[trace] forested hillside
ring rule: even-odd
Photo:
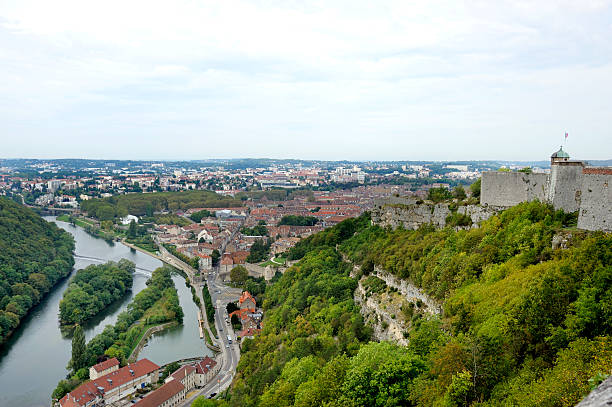
[[[74,244],[72,236],[52,223],[47,222],[31,210],[10,200],[0,197],[0,343],[3,343],[31,308],[39,302],[60,279],[70,273],[74,264],[73,254]]]
[[[582,232],[565,227],[573,223],[573,217],[536,202],[520,204],[485,222],[481,228],[466,231],[422,229],[417,231],[392,231],[369,225],[367,217],[346,221],[300,242],[289,255],[302,260],[265,291],[263,305],[266,317],[262,335],[246,341],[229,402],[231,406],[313,406],[317,405],[344,406],[442,405],[451,406],[573,406],[612,370],[612,235]],[[370,343],[370,330],[364,324],[351,295],[358,282],[348,275],[353,266],[343,262],[339,251],[361,267],[361,273],[375,273],[379,267],[409,280],[443,304],[444,313],[439,317],[415,313],[406,336],[410,342],[406,348],[384,343]]]
[[[240,200],[219,195],[212,191],[199,190],[192,191],[141,193],[118,195],[102,199],[93,199],[81,202],[81,207],[88,215],[103,221],[125,216],[129,213],[138,216],[153,216],[154,212],[161,211],[175,211],[180,209],[185,210],[191,208],[213,208],[236,207],[243,205]]]
[[[102,311],[114,301],[122,297],[132,286],[135,263],[122,258],[119,262],[110,262],[98,265],[91,265],[78,271],[67,288],[59,305],[60,309],[59,317],[62,325],[81,324]]]

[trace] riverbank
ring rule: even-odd
[[[121,243],[127,247],[148,255],[157,259],[163,262],[164,260],[158,255],[157,254],[130,243],[128,243],[125,239],[121,239],[120,242]]]
[[[160,332],[171,327],[180,325],[177,321],[173,321],[165,323],[159,325],[151,326],[145,331],[140,340],[128,358],[128,363],[135,362],[138,357],[138,355],[147,342],[149,338],[155,333]]]
[[[47,296],[40,301],[23,320],[9,340],[3,344],[0,353],[0,406],[45,407],[49,405],[49,396],[57,384],[58,380],[67,375],[66,365],[71,355],[71,337],[62,334],[58,323],[59,303],[72,278],[68,276],[58,281],[50,290]],[[89,320],[82,325],[87,342],[102,331],[106,325],[115,325],[118,316],[141,290],[145,288],[149,270],[153,270],[164,264],[156,259],[118,244],[111,245],[86,233],[84,229],[65,222],[57,221],[57,225],[72,235],[75,241],[75,263],[71,274],[90,265],[113,261],[117,262],[123,258],[135,262],[137,270],[134,274],[132,289],[119,300],[113,303],[102,312]],[[173,330],[177,331],[172,338],[172,343],[151,344],[144,349],[176,359],[182,358],[182,353],[176,350],[178,346],[195,348],[199,338],[186,331]],[[186,324],[196,323],[195,311],[184,318]],[[57,218],[46,216],[45,220],[55,222]],[[209,351],[205,346],[201,346],[205,353]],[[150,359],[159,364],[159,359]],[[31,387],[26,383],[36,383]]]

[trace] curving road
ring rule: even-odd
[[[219,338],[216,342],[221,350],[221,354],[217,357],[217,361],[221,363],[221,367],[216,376],[201,389],[186,399],[182,406],[190,406],[195,399],[200,396],[209,397],[213,394],[219,394],[230,386],[236,370],[240,357],[240,349],[238,345],[235,341],[236,337],[231,325],[224,322],[227,315],[226,307],[229,302],[235,302],[240,298],[241,290],[226,286],[218,280],[218,270],[208,274],[206,279],[215,309],[215,317],[214,319]],[[229,343],[228,334],[231,339],[231,344]]]
[[[211,334],[213,340],[222,351],[217,357],[217,361],[222,364],[219,372],[204,387],[184,401],[180,406],[190,406],[197,396],[210,397],[213,393],[218,394],[230,386],[240,358],[240,349],[236,341],[236,337],[231,325],[224,322],[227,315],[226,307],[229,302],[236,302],[241,294],[241,290],[224,285],[219,278],[219,269],[217,268],[206,275],[206,280],[215,310],[215,325],[219,337],[216,341]],[[166,250],[163,246],[159,245],[162,260],[171,265],[186,272],[201,301],[202,316],[206,315],[205,305],[201,295],[203,284],[194,283],[195,269],[178,259]],[[229,344],[228,334],[232,340]]]

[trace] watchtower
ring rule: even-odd
[[[574,212],[580,209],[581,197],[582,174],[584,166],[584,163],[580,161],[571,161],[568,153],[561,148],[551,155],[551,170],[549,186],[548,201],[557,209],[562,209],[566,212]]]

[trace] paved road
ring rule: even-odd
[[[224,285],[219,277],[219,268],[217,267],[210,273],[206,274],[206,280],[215,310],[215,324],[219,338],[215,341],[221,350],[221,354],[217,357],[217,361],[222,364],[218,373],[210,382],[184,402],[181,406],[190,406],[196,397],[201,395],[208,397],[213,393],[218,394],[230,386],[240,358],[240,349],[236,342],[236,337],[231,325],[224,322],[227,315],[226,307],[229,302],[236,302],[241,294],[241,290]],[[202,289],[202,285],[193,283],[196,270],[171,254],[159,243],[161,257],[163,261],[186,272],[199,297]],[[201,298],[202,316],[206,315],[204,302]]]
[[[217,359],[222,365],[218,373],[210,382],[184,402],[181,406],[190,406],[197,396],[203,396],[207,398],[213,393],[218,394],[229,387],[235,374],[236,368],[240,358],[240,349],[236,342],[236,337],[231,325],[224,322],[227,315],[226,306],[229,302],[235,302],[240,298],[241,290],[225,286],[218,280],[218,270],[208,274],[206,279],[213,304],[216,308],[215,315],[215,324],[218,334],[221,353]],[[229,343],[228,334],[232,343]]]

